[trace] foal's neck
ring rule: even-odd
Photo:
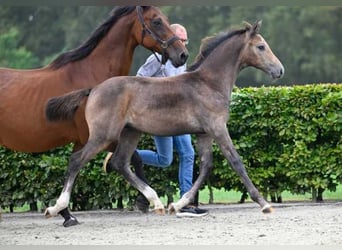
[[[234,37],[220,45],[211,53],[201,66],[200,69],[207,77],[208,85],[210,85],[218,91],[221,91],[222,94],[227,95],[228,100],[229,99],[234,85],[237,77],[240,71],[240,54],[244,46],[244,41],[240,42],[242,38],[241,35],[238,37]]]

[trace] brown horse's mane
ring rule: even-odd
[[[108,19],[104,21],[101,25],[97,27],[89,38],[82,44],[77,48],[63,53],[53,60],[50,65],[53,69],[57,69],[65,65],[70,62],[78,61],[86,57],[96,48],[100,41],[104,38],[111,28],[120,18],[129,14],[136,9],[136,6],[120,6],[113,9]],[[149,8],[149,6],[142,6],[144,10]]]
[[[246,29],[241,29],[220,33],[216,35],[203,38],[201,44],[199,52],[195,59],[194,63],[188,67],[187,71],[189,72],[194,71],[201,65],[214,49],[218,46],[223,42],[237,35],[245,33],[248,29],[249,28],[244,28]]]

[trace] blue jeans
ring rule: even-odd
[[[180,188],[180,196],[182,197],[192,186],[193,175],[194,157],[195,152],[191,141],[191,137],[190,133],[185,135],[175,136],[154,136],[155,145],[156,145],[157,152],[149,150],[137,150],[144,164],[159,167],[166,167],[170,166],[173,160],[173,148],[177,151],[179,158],[179,171],[178,175]]]

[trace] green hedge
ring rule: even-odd
[[[341,139],[342,121],[341,105],[342,101],[342,84],[312,84],[311,85],[287,87],[235,88],[232,96],[228,126],[232,138],[237,149],[244,161],[248,172],[252,180],[265,196],[275,192],[279,194],[283,191],[287,190],[294,193],[305,193],[310,192],[314,194],[327,190],[334,191],[337,185],[342,182],[342,143]],[[33,210],[38,200],[46,206],[54,202],[59,195],[63,185],[65,169],[71,152],[72,144],[41,154],[29,154],[10,151],[4,148],[0,148],[0,203],[2,207],[20,206],[26,203],[31,204]],[[115,173],[107,175],[102,170],[102,162],[106,153],[101,153],[82,170],[76,181],[71,199],[73,210],[112,208],[113,203],[125,201],[130,205],[137,193],[123,178]],[[145,166],[145,171],[150,183],[160,196],[167,196],[170,201],[177,192],[178,182],[178,165],[176,157],[173,166],[163,169]],[[210,187],[221,188],[245,192],[244,188],[236,174],[231,169],[215,144],[214,146],[214,169],[206,184]],[[155,149],[150,136],[144,136],[138,147],[148,149]]]
[[[279,193],[286,190],[296,193],[315,192],[319,190],[326,190],[335,191],[336,187],[342,180],[342,143],[341,139],[342,121],[342,85],[336,84],[313,84],[315,85],[284,87],[271,87],[236,89],[233,95],[230,112],[231,116],[228,125],[231,136],[238,151],[242,157],[253,181],[264,194],[275,192]],[[224,168],[216,166],[228,166],[219,151],[215,150],[215,167],[209,183],[218,188],[235,189],[244,193],[244,189],[235,173],[228,167]]]

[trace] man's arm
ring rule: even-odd
[[[159,62],[154,54],[153,54],[149,56],[144,64],[139,68],[137,72],[137,76],[141,76],[150,77],[154,76],[160,70],[161,66],[160,60]],[[158,57],[161,57],[159,56],[161,55],[157,54]]]

